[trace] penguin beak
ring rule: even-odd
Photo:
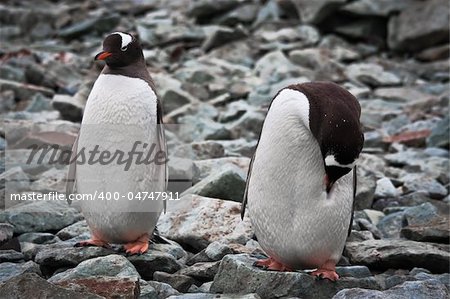
[[[108,57],[112,55],[112,53],[105,51],[103,51],[99,53],[95,56],[94,60],[104,60]]]
[[[324,178],[324,183],[326,187],[326,192],[329,193],[332,188],[334,184],[334,180],[333,182],[327,174],[326,174]]]

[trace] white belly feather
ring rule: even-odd
[[[146,232],[152,233],[163,207],[163,201],[148,201],[128,200],[129,196],[142,192],[164,191],[165,168],[153,163],[136,165],[135,156],[127,171],[124,165],[119,165],[116,159],[112,162],[105,165],[84,163],[77,166],[77,194],[96,194],[98,199],[90,201],[81,201],[81,209],[90,227],[106,241],[117,243],[133,241]],[[113,154],[117,151],[123,151],[125,160],[136,141],[150,144],[157,144],[157,128],[156,95],[144,80],[117,75],[100,75],[95,84],[88,99],[84,114],[78,142],[78,152],[84,148],[87,156],[89,151],[98,145],[100,151],[108,151]],[[99,199],[100,194],[106,195],[113,194],[120,196],[119,201]],[[137,150],[143,150],[141,143]]]
[[[338,180],[327,197],[323,181],[325,172],[319,145],[302,119],[300,110],[304,110],[304,103],[297,98],[274,100],[266,118],[254,160],[248,192],[248,202],[249,214],[259,242],[267,254],[296,269],[319,267],[329,259],[338,261],[344,247],[352,210],[352,172]]]

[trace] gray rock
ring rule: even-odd
[[[40,270],[39,265],[32,261],[29,261],[25,263],[16,263],[6,262],[0,263],[0,282],[4,282],[9,280],[10,279],[22,275],[20,274],[29,273],[35,273],[39,275],[42,275]],[[1,293],[4,294],[6,293]]]
[[[20,252],[10,249],[6,249],[8,250],[0,250],[0,263],[9,262],[17,262],[24,259],[24,255]]]
[[[215,294],[195,293],[190,293],[192,294],[187,294],[172,296],[168,297],[171,299],[216,299],[214,298],[223,299],[261,299],[261,297],[257,294],[253,293],[253,294],[238,295],[226,294]]]
[[[365,266],[348,266],[342,267],[344,266],[340,266],[336,267],[336,273],[341,277],[351,277],[360,278],[373,276],[369,269]]]
[[[357,189],[355,203],[355,209],[360,210],[373,207],[372,205],[374,198],[377,183],[376,182],[376,177],[372,174],[367,175],[367,174],[363,175],[363,171],[358,168],[357,173],[358,178],[357,181]]]
[[[80,22],[76,22],[76,23],[64,28],[59,31],[59,36],[65,38],[70,39],[78,37],[88,33],[92,33],[93,32],[99,35],[109,31],[113,28],[115,28],[120,21],[120,16],[117,14],[110,14],[112,15],[99,16],[91,17]]]
[[[397,190],[389,178],[384,177],[376,181],[376,185],[375,194],[374,193],[375,198],[379,198],[394,197],[398,195],[398,191]]]
[[[207,257],[211,259],[211,261],[218,261],[222,259],[225,255],[233,253],[233,250],[226,244],[222,243],[218,241],[215,241],[208,245],[209,246],[205,249],[205,253]]]
[[[239,26],[235,28],[218,27],[210,34],[204,42],[201,47],[203,51],[207,52],[213,49],[221,46],[227,43],[241,39],[246,37],[246,33],[242,27]]]
[[[421,92],[419,89],[408,87],[382,87],[375,89],[374,96],[382,98],[386,100],[397,101],[409,103],[416,101],[425,101],[435,96]]]
[[[398,212],[387,215],[381,219],[377,225],[377,228],[381,231],[384,238],[399,238],[400,236],[400,232],[402,228],[405,224],[404,222],[405,222],[404,212]]]
[[[401,236],[411,240],[423,242],[431,242],[448,244],[450,237],[449,219],[444,217],[437,217],[429,222],[425,224],[419,225],[409,225],[402,228],[401,232]]]
[[[438,209],[432,204],[430,203],[425,203],[418,206],[408,208],[404,210],[405,219],[407,224],[412,225],[421,225],[426,224],[439,217]]]
[[[360,1],[351,2],[340,8],[340,11],[348,12],[356,15],[367,16],[371,16],[388,17],[393,14],[404,10],[410,5],[415,3],[415,0],[399,0],[395,1],[385,0],[379,0],[375,1],[367,0],[358,0]]]
[[[425,176],[421,174],[409,174],[401,178],[404,182],[403,189],[405,193],[418,192],[423,192],[428,196],[433,199],[440,199],[444,198],[447,194],[447,189],[441,184],[434,179],[428,176]]]
[[[448,116],[439,121],[432,129],[431,134],[428,138],[427,141],[427,146],[432,147],[439,147],[448,149],[449,145],[450,125],[449,126],[450,120]]]
[[[200,262],[186,268],[184,268],[178,271],[177,274],[189,276],[199,281],[200,281],[204,282],[213,280],[219,268],[220,261],[215,261],[217,262]]]
[[[38,249],[36,255],[34,259],[43,269],[47,269],[51,272],[59,268],[70,267],[74,267],[84,261],[95,258],[100,257],[106,256],[114,253],[113,250],[100,247],[77,247],[55,248],[50,246],[48,247],[42,247]]]
[[[116,254],[112,254],[107,256],[94,258],[83,261],[74,268],[52,276],[48,281],[54,283],[73,279],[94,277],[95,276],[104,276],[122,278],[136,277],[140,278],[139,274],[133,264],[124,257]]]
[[[85,103],[80,102],[77,97],[73,97],[68,95],[62,95],[58,94],[53,97],[52,101],[52,105],[54,109],[58,110],[61,114],[62,118],[74,122],[80,122],[82,118]]]
[[[224,13],[238,6],[240,1],[236,0],[222,0],[218,1],[205,0],[199,1],[191,3],[187,12],[188,16],[196,18],[198,22],[202,22],[205,19],[207,19],[216,14],[220,13]]]
[[[366,240],[372,240],[374,239],[373,234],[369,231],[360,231],[352,230],[350,234],[347,238],[347,242],[358,242]]]
[[[209,159],[194,161],[193,174],[193,182],[196,183],[207,177],[218,169],[229,167],[226,165],[234,165],[238,167],[245,172],[247,173],[250,160],[249,158],[243,157],[222,157],[224,158]]]
[[[8,193],[11,194],[15,193],[16,194],[21,191],[25,191],[29,190],[30,186],[30,179],[20,166],[16,166],[11,168],[4,172],[0,174],[0,185],[2,188],[6,188]],[[7,202],[5,202],[7,208],[11,203],[8,198],[10,197],[6,196]]]
[[[231,133],[231,137],[234,139],[243,138],[241,137],[250,138],[257,138],[260,134],[265,117],[264,114],[254,111],[248,111],[243,115],[236,121],[227,126]]]
[[[332,299],[343,299],[370,298],[377,299],[390,298],[394,299],[407,298],[415,298],[419,299],[432,298],[441,299],[448,298],[449,292],[447,288],[442,284],[434,280],[430,280],[426,281],[407,281],[388,290],[382,291],[371,290],[361,289],[363,288],[346,289],[339,292]]]
[[[166,283],[154,281],[147,281],[145,284],[153,288],[156,292],[157,297],[156,298],[167,298],[174,295],[178,295],[181,294],[170,285]],[[151,298],[155,298],[156,297],[149,297]],[[142,295],[142,290],[141,293]]]
[[[375,238],[376,239],[381,239],[382,237],[382,232],[373,224],[369,221],[365,219],[356,219],[356,222],[362,230],[366,230],[371,232]]]
[[[195,185],[184,192],[183,194],[196,194],[201,196],[221,199],[230,200],[238,202],[242,201],[246,184],[246,174],[238,166],[230,165],[225,168],[218,170],[205,178]]]
[[[88,236],[90,232],[86,222],[87,221],[83,220],[72,224],[62,229],[56,233],[56,236],[60,238],[62,241],[70,239],[80,236]]]
[[[190,144],[179,146],[170,154],[179,157],[186,158],[190,158],[193,160],[200,160],[224,157],[225,153],[224,147],[220,143],[213,141],[200,141],[198,142],[193,142]]]
[[[14,93],[16,98],[22,101],[26,101],[31,99],[35,95],[39,93],[49,97],[53,96],[54,92],[53,90],[43,87],[33,85],[29,84],[25,84],[13,81],[8,80],[0,79],[0,92],[3,92],[7,90],[12,90]]]
[[[0,223],[0,246],[1,246],[6,243],[10,240],[12,239],[14,232],[14,228],[11,224],[7,223]]]
[[[409,6],[397,16],[390,19],[388,29],[388,44],[390,48],[399,51],[416,51],[445,42],[449,40],[449,30],[448,26],[449,20],[449,12],[446,8],[448,3],[443,0],[433,0],[426,3],[421,2],[417,2]]]
[[[180,292],[184,293],[188,291],[190,287],[194,284],[195,280],[192,277],[184,275],[178,274],[170,274],[163,272],[156,271],[153,275],[153,280],[161,282],[166,283],[170,285],[175,289]]]
[[[253,235],[248,216],[241,222],[240,215],[240,204],[235,202],[203,197],[193,195],[183,197],[179,200],[168,206],[168,212],[160,217],[158,224],[158,229],[162,235],[183,245],[190,246],[198,250],[204,249],[212,242],[219,240],[226,242],[233,241],[244,245]],[[216,215],[212,218],[207,215]]]
[[[298,67],[291,63],[287,57],[280,51],[275,51],[266,54],[257,61],[254,68],[254,71],[256,75],[266,81],[268,81],[272,78],[276,78],[278,79],[287,77],[287,75],[298,71]],[[269,95],[270,97],[274,95]]]
[[[171,254],[165,253],[151,250],[143,255],[134,255],[129,257],[128,259],[134,266],[143,279],[148,280],[153,280],[153,272],[158,271],[169,273],[174,273],[179,270],[181,266]]]
[[[266,271],[252,266],[256,259],[244,254],[239,255],[229,255],[225,256],[220,265],[219,271],[215,277],[211,289],[212,292],[229,292],[231,291],[235,294],[241,294],[256,293],[263,298],[291,297],[312,298],[329,298],[342,289],[360,286],[371,289],[381,289],[380,285],[371,277],[358,278],[350,277],[343,277],[336,282],[325,281],[316,281],[315,278],[308,274],[300,272],[286,272]]]
[[[67,203],[58,201],[39,201],[26,204],[18,205],[6,210],[0,212],[0,222],[10,222],[14,227],[14,233],[38,232],[42,232],[54,230],[59,230],[78,221],[82,218],[81,214],[76,210],[68,206]]]
[[[121,278],[97,276],[95,277],[74,279],[63,281],[56,283],[56,285],[63,287],[66,289],[76,291],[82,291],[92,293],[102,297],[100,298],[136,298],[139,296],[140,290],[139,280],[136,278]]]
[[[304,0],[295,0],[291,2],[293,2],[296,7],[301,20],[304,23],[310,23],[315,24],[319,23],[326,18],[333,14],[341,5],[345,4],[346,0],[325,0],[315,1],[312,3],[308,1]]]
[[[21,242],[28,242],[38,244],[51,244],[60,241],[60,239],[56,236],[50,233],[26,233],[19,236],[18,239]]]
[[[247,4],[242,4],[237,8],[229,12],[222,16],[218,19],[218,23],[225,26],[234,26],[238,24],[248,24],[253,23],[257,16],[258,12],[258,5],[251,3]]]
[[[1,285],[0,288],[1,298],[53,298],[68,299],[75,298],[98,299],[104,298],[91,293],[69,290],[55,285],[49,282],[35,274],[27,273],[14,278]]]
[[[390,72],[384,70],[382,66],[377,64],[369,63],[355,63],[348,66],[345,72],[346,76],[350,79],[354,81],[364,83],[372,87],[400,85],[402,81],[398,76]]]
[[[437,273],[449,272],[449,267],[448,260],[450,256],[449,252],[443,250],[431,243],[426,243],[403,240],[384,240],[368,240],[361,242],[351,242],[346,244],[345,251],[345,256],[347,256],[352,264],[359,264],[368,266],[369,268],[380,269],[399,268],[406,269],[410,269],[414,267],[421,267]]]
[[[32,98],[30,103],[25,110],[29,112],[40,112],[46,110],[50,110],[52,109],[51,100],[46,97],[38,93]]]

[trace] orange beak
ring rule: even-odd
[[[94,60],[104,60],[108,57],[112,55],[112,53],[104,51],[99,53],[95,56]]]

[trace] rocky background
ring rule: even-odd
[[[0,6],[0,111],[3,121],[0,130],[1,169],[0,186],[4,195],[5,184],[23,192],[64,191],[65,167],[26,162],[29,144],[57,144],[63,148],[70,148],[79,126],[88,93],[102,66],[92,62],[106,34],[120,29],[138,35],[145,49],[144,54],[164,105],[166,123],[188,123],[181,133],[167,132],[171,160],[170,173],[172,179],[192,176],[193,184],[159,221],[159,230],[170,244],[154,244],[145,255],[128,257],[115,248],[73,248],[76,242],[88,237],[88,229],[82,215],[64,202],[31,202],[19,204],[0,212],[0,298],[9,298],[325,298],[448,298],[450,285],[449,220],[449,9],[447,0],[319,0],[224,0],[172,1],[155,0],[129,1],[20,1],[6,0]],[[366,142],[360,161],[358,191],[352,231],[337,271],[342,278],[337,282],[318,281],[304,272],[283,273],[263,271],[252,266],[253,261],[264,254],[253,236],[248,217],[241,221],[239,213],[248,165],[269,103],[279,89],[289,84],[313,80],[331,80],[349,89],[360,101]]]

